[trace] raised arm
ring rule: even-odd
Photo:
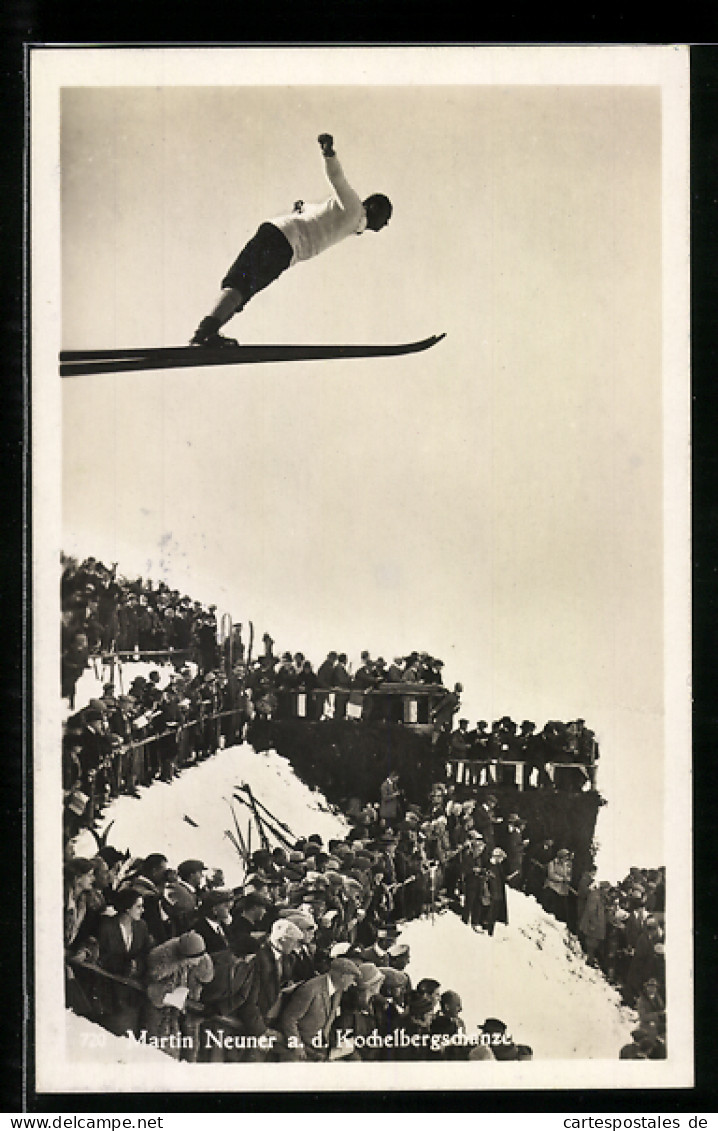
[[[356,212],[358,219],[364,210],[362,200],[346,179],[334,147],[334,140],[332,134],[323,133],[317,138],[325,161],[325,172],[343,208],[348,212]]]

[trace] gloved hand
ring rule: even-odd
[[[322,150],[323,155],[326,157],[335,156],[333,146],[334,140],[332,135],[327,133],[323,133],[318,136],[318,142]]]

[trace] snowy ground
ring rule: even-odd
[[[234,886],[242,882],[244,871],[237,852],[226,832],[235,830],[231,807],[233,787],[249,783],[257,799],[290,828],[295,838],[317,832],[324,840],[345,835],[349,827],[342,816],[332,811],[321,794],[312,790],[297,779],[287,761],[274,752],[258,753],[248,744],[219,750],[216,755],[195,766],[184,769],[172,783],[153,782],[151,786],[139,789],[140,799],[122,795],[105,808],[101,820],[101,828],[114,821],[108,841],[122,850],[129,848],[134,857],[157,852],[165,854],[173,867],[188,858],[201,859],[207,867],[222,869],[227,884]],[[246,841],[249,834],[250,810],[234,800],[232,807]],[[76,840],[76,855],[93,855],[97,848],[91,833],[85,832]],[[259,848],[256,827],[252,828],[251,849]]]
[[[98,1064],[139,1066],[145,1064],[151,1070],[153,1066],[163,1073],[171,1070],[175,1062],[163,1052],[150,1046],[132,1042],[126,1038],[116,1036],[89,1020],[67,1010],[65,1035],[67,1048],[71,1053],[73,1062],[87,1062],[94,1066]]]
[[[464,1019],[470,1033],[489,1016],[504,1020],[517,1043],[531,1045],[536,1059],[616,1058],[621,1047],[628,1042],[637,1015],[621,1006],[618,994],[597,971],[587,966],[577,941],[530,897],[508,889],[509,925],[497,924],[493,938],[475,932],[451,912],[407,924],[401,939],[411,946],[411,964],[409,970],[415,983],[422,977],[432,977],[441,982],[442,989],[455,989],[462,998]]]

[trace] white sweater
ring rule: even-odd
[[[298,262],[312,258],[352,234],[359,234],[366,229],[367,219],[361,199],[347,181],[337,156],[325,157],[325,171],[328,180],[336,194],[320,204],[304,204],[302,211],[272,218],[268,221],[282,231],[292,247],[294,253],[290,266]]]

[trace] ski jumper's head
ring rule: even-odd
[[[371,195],[364,200],[363,203],[367,219],[367,228],[374,231],[378,231],[388,224],[392,214],[393,208],[390,200],[383,194],[377,193]]]

